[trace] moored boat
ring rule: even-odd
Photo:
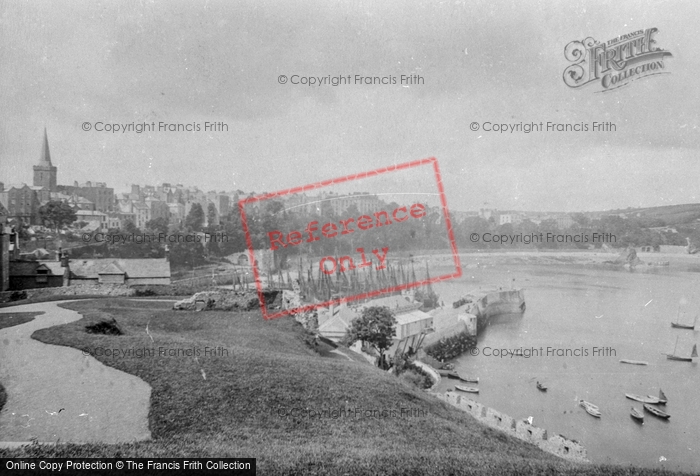
[[[658,397],[650,396],[652,395],[647,395],[646,397],[634,394],[626,393],[625,396],[630,399],[643,403],[652,404],[667,404],[667,398],[660,388]]]
[[[644,365],[644,366],[648,365],[648,362],[644,361],[628,359],[620,359],[620,362],[623,363],[635,365]]]
[[[445,377],[455,379],[459,379],[459,375],[455,371],[451,370],[438,370],[439,374],[443,377]]]
[[[645,410],[646,410],[656,416],[663,419],[668,419],[670,418],[670,414],[666,413],[659,409],[648,404],[644,404],[643,406]]]
[[[680,323],[680,305],[679,307],[678,314],[675,322],[671,322],[671,327],[676,328],[687,329],[694,330],[697,323],[698,317],[698,315],[696,315],[692,325],[688,324],[684,324]]]
[[[546,392],[547,390],[547,386],[544,385],[538,381],[536,384],[537,388],[542,391]]]
[[[599,418],[601,417],[601,413],[598,407],[598,406],[584,400],[580,400],[579,403],[585,410],[588,413],[592,416]]]
[[[631,407],[631,411],[630,413],[631,417],[638,421],[639,421],[643,422],[644,418],[644,414],[634,407]]]
[[[459,380],[460,380],[467,383],[479,383],[479,377],[465,377],[459,376]]]
[[[465,392],[470,393],[479,393],[479,389],[475,387],[468,387],[455,385],[455,389]]]
[[[694,344],[691,353],[689,357],[683,357],[676,354],[676,350],[678,341],[678,338],[677,338],[673,353],[664,353],[667,357],[667,359],[671,360],[688,362],[692,362],[694,357],[698,357],[697,344]]]

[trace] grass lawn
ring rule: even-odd
[[[119,359],[94,355],[105,364],[140,377],[153,387],[149,420],[153,441],[113,445],[100,444],[44,446],[36,445],[10,450],[0,450],[0,457],[257,457],[258,474],[336,475],[553,474],[673,474],[625,467],[574,464],[560,459],[481,424],[468,415],[378,369],[361,362],[320,357],[307,343],[307,332],[290,317],[264,321],[258,311],[236,313],[219,311],[195,312],[173,311],[164,303],[118,299],[71,302],[63,305],[85,315],[79,321],[35,332],[33,337],[43,342],[90,350],[155,348],[155,355]],[[110,336],[85,333],[85,325],[114,317],[125,335]],[[160,348],[175,352],[179,349],[200,352],[198,356],[170,356],[157,354]],[[204,355],[206,349],[226,349],[213,355]]]
[[[19,312],[15,313],[0,313],[0,329],[6,328],[14,326],[23,324],[31,321],[38,315],[43,314],[43,312]]]

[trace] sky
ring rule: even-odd
[[[122,192],[133,184],[180,183],[218,191],[270,192],[435,156],[450,210],[496,209],[542,211],[588,211],[699,202],[700,48],[695,24],[700,15],[700,2],[679,1],[640,5],[636,2],[478,1],[405,2],[321,1],[66,1],[0,2],[0,180],[6,184],[31,181],[46,128],[59,184],[99,180]],[[655,45],[669,51],[663,74],[640,79],[613,91],[597,93],[595,87],[569,88],[563,80],[566,44],[589,37],[602,42],[646,28],[658,28]],[[615,132],[484,132],[484,123],[552,123],[590,125],[595,121],[615,123]],[[311,86],[291,83],[302,77],[349,76],[392,78],[399,83],[401,75],[420,75],[423,84],[351,84]],[[434,190],[435,180],[418,174],[413,182],[386,177],[358,190],[376,193]],[[196,131],[98,132],[106,124],[145,124],[187,124]],[[225,130],[204,131],[206,122],[226,124]]]

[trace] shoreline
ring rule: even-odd
[[[629,268],[621,257],[623,249],[606,251],[574,250],[488,250],[476,250],[472,252],[458,252],[461,268],[468,269],[499,265],[554,265],[603,267],[605,269],[618,269]],[[641,262],[634,267],[635,271],[666,269],[700,272],[700,254],[695,254],[648,252],[638,252],[637,256]],[[413,260],[419,262],[427,261],[429,265],[440,266],[446,266],[454,264],[454,258],[452,254],[443,250],[436,253],[426,253],[412,256]]]

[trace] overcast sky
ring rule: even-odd
[[[507,2],[479,1],[410,2],[254,1],[0,2],[0,182],[31,182],[46,126],[59,184],[101,180],[121,192],[131,184],[183,183],[209,190],[273,191],[423,158],[437,157],[450,209],[472,210],[487,206],[501,209],[575,211],[699,202],[700,189],[699,116],[700,47],[697,32],[700,2],[661,2],[641,7],[638,2]],[[571,41],[590,37],[602,41],[656,26],[656,45],[673,53],[665,62],[667,74],[642,79],[616,91],[596,94],[592,88],[571,89],[563,83],[564,47]],[[471,122],[486,123],[552,122],[573,124],[612,121],[617,132],[489,133],[469,130]],[[314,86],[280,84],[277,77],[358,75],[381,77],[420,74],[425,84]],[[95,122],[202,124],[206,121],[227,123],[228,131],[113,133],[94,131]],[[84,121],[94,128],[85,133]]]

